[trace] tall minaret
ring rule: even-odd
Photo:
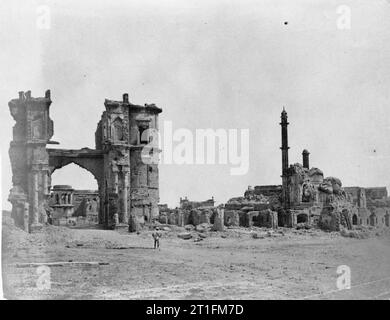
[[[288,153],[288,132],[287,128],[288,124],[287,113],[283,107],[283,110],[281,114],[281,130],[282,144],[281,148],[282,152],[282,189],[283,187],[282,195],[282,199],[284,208],[288,208],[289,204],[288,178],[288,174],[287,171],[289,166]]]
[[[310,152],[309,154],[308,150],[304,149],[302,153],[303,162],[302,163],[304,168],[310,169],[309,168],[309,158]]]

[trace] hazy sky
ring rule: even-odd
[[[243,194],[248,185],[281,184],[280,113],[284,105],[289,115],[290,163],[301,162],[301,152],[306,147],[311,153],[310,164],[323,170],[325,175],[339,177],[345,186],[390,186],[390,180],[390,18],[390,0],[323,1],[302,0],[238,1],[30,1],[1,0],[0,5],[0,70],[2,194],[3,208],[10,208],[7,200],[11,179],[8,149],[14,123],[8,109],[8,101],[18,96],[18,91],[32,89],[32,96],[43,96],[46,89],[51,89],[53,102],[50,110],[55,132],[53,139],[60,142],[60,148],[94,147],[94,133],[104,107],[104,98],[121,99],[123,92],[128,92],[130,101],[137,104],[155,103],[164,110],[159,121],[172,120],[174,129],[185,128],[192,130],[199,128],[250,129],[250,165],[248,175],[231,176],[229,165],[160,165],[160,202],[176,206],[181,195],[198,201],[213,196],[219,203]],[[74,165],[70,165],[53,174],[53,184],[70,184],[75,188],[97,188],[92,175]],[[336,24],[340,16],[337,11],[340,4],[351,7],[351,29],[339,29]],[[40,5],[47,5],[50,10],[50,29],[39,29],[36,24]]]

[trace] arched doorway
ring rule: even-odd
[[[372,226],[375,226],[376,224],[376,219],[377,221],[376,216],[374,213],[372,213],[369,218],[369,222],[371,223],[368,223]]]
[[[51,223],[58,226],[63,226],[81,228],[85,228],[96,227],[99,222],[100,198],[98,184],[93,174],[87,170],[73,163],[70,163],[62,167],[53,171],[51,175],[51,192],[49,204],[50,207]]]
[[[259,226],[260,220],[259,216],[257,215],[253,215],[251,221],[251,225],[254,226]]]
[[[356,214],[354,214],[352,218],[352,223],[353,225],[357,225],[358,223],[358,218]]]
[[[278,226],[281,227],[287,227],[288,225],[288,223],[286,215],[284,211],[283,210],[279,210],[277,214]]]

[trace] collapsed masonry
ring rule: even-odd
[[[50,211],[48,214],[48,223],[54,225],[60,226],[89,225],[97,224],[98,220],[100,203],[99,194],[97,190],[76,190],[68,185],[56,185],[53,186],[49,201]]]
[[[156,155],[161,151],[157,148],[158,142],[153,132],[158,129],[158,114],[163,111],[153,104],[136,105],[129,102],[128,94],[124,94],[122,101],[105,100],[105,108],[95,134],[96,149],[85,148],[77,150],[55,149],[46,148],[48,144],[59,144],[52,141],[53,131],[53,122],[50,118],[49,111],[52,102],[49,89],[43,97],[33,98],[30,91],[19,93],[19,97],[9,102],[10,112],[16,122],[13,129],[13,139],[10,144],[9,154],[11,162],[13,187],[10,191],[9,200],[12,204],[12,215],[17,226],[31,232],[40,229],[50,215],[50,206],[51,176],[53,172],[73,162],[92,173],[97,181],[100,202],[98,218],[99,223],[106,228],[136,226],[158,217],[158,202],[159,198],[158,169]]]
[[[269,205],[264,203],[258,204],[254,207],[248,207],[255,203],[250,199],[246,200],[244,206],[242,201],[238,209],[236,206],[236,198],[231,199],[227,204],[215,207],[214,198],[203,201],[190,201],[186,198],[181,200],[179,208],[171,209],[166,205],[159,205],[160,213],[159,218],[159,222],[165,224],[169,224],[181,226],[190,225],[198,226],[204,224],[210,224],[217,225],[222,222],[222,226],[242,226],[246,227],[261,226],[272,228],[277,227],[277,213],[269,209]],[[254,208],[261,210],[259,211],[254,211]],[[222,227],[217,228],[222,230]],[[223,221],[217,221],[218,219]]]
[[[215,204],[214,197],[213,197],[210,199],[203,201],[190,201],[186,196],[183,200],[183,198],[180,198],[180,208],[183,209],[193,209],[205,207],[214,207]]]
[[[281,115],[282,141],[282,190],[280,199],[281,205],[278,209],[279,221],[279,225],[293,227],[300,223],[305,223],[312,226],[317,226],[323,229],[330,230],[339,230],[343,227],[351,230],[353,225],[389,226],[389,220],[390,206],[380,212],[373,206],[368,207],[364,199],[366,194],[375,193],[374,190],[385,190],[381,193],[381,200],[389,202],[386,188],[359,188],[359,201],[354,201],[350,191],[354,188],[343,188],[340,179],[333,177],[324,178],[323,173],[319,168],[309,168],[309,152],[303,149],[302,156],[303,159],[302,164],[289,165],[288,158],[288,139],[287,128],[288,124],[287,113],[284,109]],[[380,222],[372,222],[377,221],[381,213]]]

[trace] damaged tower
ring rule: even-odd
[[[129,102],[128,94],[124,93],[122,101],[105,100],[105,110],[96,130],[96,149],[104,151],[104,181],[101,194],[106,197],[102,199],[103,207],[101,213],[101,219],[105,225],[115,224],[116,226],[143,223],[150,221],[158,216],[159,187],[158,178],[158,166],[156,162],[150,160],[158,154],[156,137],[153,133],[158,131],[158,114],[163,111],[153,104],[136,105]],[[156,147],[152,149],[148,148],[152,143]]]
[[[46,90],[45,97],[33,98],[31,95],[31,91],[19,92],[19,98],[11,100],[8,105],[12,116],[16,122],[13,128],[13,139],[10,144],[9,154],[11,162],[13,187],[10,191],[9,200],[12,204],[12,214],[16,225],[30,232],[40,229],[46,218],[46,211],[48,207],[48,201],[50,193],[50,179],[49,158],[46,147],[53,135],[53,122],[50,118],[49,113],[49,109],[51,104],[50,91]]]

